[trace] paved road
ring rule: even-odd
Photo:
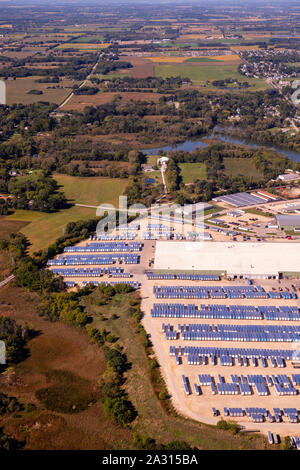
[[[11,275],[2,281],[0,283],[0,288],[5,286],[7,284],[13,279],[14,279],[15,276],[13,274]]]
[[[89,80],[92,75],[95,71],[100,59],[101,55],[100,53],[98,57],[98,58],[91,71],[87,76],[84,81],[80,84],[79,89],[85,86]],[[74,96],[74,92],[71,92],[69,96],[59,105],[56,111],[57,111],[67,104],[72,97]]]
[[[161,166],[161,172],[162,180],[164,188],[164,194],[165,196],[168,192],[165,179],[165,175],[164,174],[167,168],[167,166],[164,162]]]

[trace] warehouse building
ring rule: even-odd
[[[275,217],[276,223],[281,230],[290,231],[290,232],[294,231],[296,233],[300,233],[300,215],[278,215]]]
[[[154,268],[156,270],[173,271],[196,271],[202,273],[225,275],[235,278],[244,278],[261,279],[266,278],[275,279],[280,278],[285,274],[300,274],[300,243],[248,243],[216,242],[169,242],[159,241],[156,245]]]

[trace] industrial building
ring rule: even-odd
[[[221,202],[225,203],[234,207],[242,207],[252,205],[257,205],[276,201],[280,199],[279,197],[265,191],[261,190],[254,192],[250,193],[244,192],[227,195],[221,196],[217,196],[219,197],[212,199],[217,202]]]
[[[295,173],[285,173],[278,176],[278,179],[285,182],[289,182],[300,178],[299,174]]]
[[[156,245],[154,268],[156,270],[173,271],[195,271],[205,273],[212,273],[220,275],[225,275],[235,278],[255,278],[259,279],[268,278],[279,278],[286,274],[300,274],[300,243],[244,243],[222,242],[169,242],[159,241]]]
[[[300,215],[278,215],[275,217],[276,223],[281,230],[289,231],[290,232],[294,231],[295,233],[299,233],[300,231]]]

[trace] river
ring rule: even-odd
[[[150,149],[146,149],[142,150],[143,153],[149,155],[156,155],[159,150],[164,152],[171,151],[177,151],[182,150],[187,152],[191,152],[196,148],[205,148],[207,145],[203,140],[216,139],[226,142],[244,145],[246,145],[254,149],[262,146],[269,149],[286,156],[291,160],[296,162],[300,162],[300,153],[290,150],[283,148],[276,147],[268,145],[257,144],[254,142],[244,140],[227,135],[223,135],[215,132],[215,129],[210,135],[204,137],[200,140],[186,140],[185,142],[174,145],[167,145],[160,147]],[[222,129],[217,129],[220,131]]]

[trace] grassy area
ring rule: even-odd
[[[103,49],[110,47],[110,43],[89,43],[91,42],[83,43],[77,43],[73,42],[71,43],[65,43],[60,45],[55,48],[57,50],[74,49],[82,51],[91,51]]]
[[[160,156],[154,155],[148,155],[147,158],[147,164],[155,166],[156,164],[157,166],[157,161],[159,157]]]
[[[112,79],[128,77],[129,76],[126,72],[125,74],[125,70],[124,68],[124,73],[120,73],[102,74],[93,74],[92,78],[93,77],[106,80],[112,80]]]
[[[95,177],[76,177],[60,174],[55,174],[54,178],[61,187],[69,201],[73,203],[92,205],[97,206],[105,202],[106,203],[117,205],[119,196],[122,195],[128,183],[126,179]]]
[[[225,173],[230,176],[234,176],[241,175],[251,178],[255,181],[262,180],[263,176],[256,168],[255,163],[251,159],[247,158],[240,158],[228,157],[223,160],[225,168]]]
[[[104,369],[104,360],[103,351],[90,343],[88,336],[81,330],[67,325],[61,322],[50,322],[42,319],[35,313],[38,300],[37,295],[16,287],[12,284],[0,290],[0,315],[8,315],[20,324],[27,322],[31,329],[37,333],[28,343],[29,353],[26,359],[10,369],[6,375],[0,375],[0,390],[10,396],[15,396],[22,402],[36,403],[37,410],[30,413],[11,414],[0,417],[0,427],[4,426],[5,432],[26,443],[26,449],[55,450],[67,450],[126,449],[130,448],[132,432],[128,429],[122,429],[105,416],[100,399],[94,403],[94,394],[97,389],[97,382]],[[36,398],[36,392],[42,390],[38,394],[45,406]],[[70,408],[65,410],[66,404]]]
[[[207,215],[213,214],[219,212],[220,212],[221,209],[217,207],[213,207],[209,209],[206,209],[204,212],[204,216],[209,216]]]
[[[219,65],[202,65],[197,66],[193,65],[186,65],[186,61],[185,63],[171,65],[167,64],[160,65],[162,64],[155,65],[155,75],[163,78],[180,76],[183,78],[188,78],[193,81],[195,85],[208,81],[223,80],[227,78],[231,78],[239,81],[240,82],[247,82],[252,86],[248,89],[266,89],[268,86],[265,81],[258,79],[254,79],[242,76],[238,71],[238,65],[223,63]]]
[[[203,163],[182,163],[178,165],[180,166],[181,174],[183,181],[183,183],[190,183],[194,181],[195,179],[199,179],[202,180],[207,178],[206,165]]]
[[[96,209],[74,206],[68,209],[65,209],[55,213],[34,213],[38,215],[26,226],[21,227],[22,233],[28,237],[32,245],[30,251],[33,252],[46,247],[55,241],[55,239],[62,235],[65,228],[68,223],[76,220],[92,218],[96,216]],[[12,215],[7,217],[6,220],[13,221],[20,221],[24,217],[25,220],[31,217],[31,211],[17,211]]]
[[[11,231],[17,231],[18,227],[29,239],[32,244],[30,251],[32,252],[43,248],[55,241],[55,239],[62,235],[65,228],[68,223],[76,220],[92,218],[96,216],[96,209],[92,208],[75,206],[54,213],[48,213],[20,210],[16,210],[15,213],[2,219],[5,226],[11,225],[17,228]],[[127,180],[123,179],[114,179],[97,177],[93,178],[82,178],[55,174],[55,178],[71,204],[84,204],[93,206],[97,206],[105,202],[118,206],[118,198],[123,192],[127,184]],[[1,219],[0,221],[0,235],[1,233]]]
[[[27,221],[29,223],[41,218],[44,214],[43,212],[24,210],[19,209],[15,211],[12,215],[5,218],[6,222],[14,223],[14,221],[20,221],[25,223],[21,225],[26,225]]]
[[[185,59],[185,63],[196,62],[220,62],[220,60],[215,59],[208,57],[193,57],[186,60]]]
[[[150,381],[150,372],[148,360],[144,349],[139,340],[136,329],[131,318],[131,300],[135,297],[136,293],[117,295],[105,305],[99,306],[97,300],[99,295],[96,290],[88,299],[88,312],[94,316],[94,326],[106,329],[119,337],[119,341],[124,347],[128,360],[133,365],[127,373],[126,387],[130,399],[138,410],[138,417],[134,424],[134,428],[139,434],[153,437],[159,442],[167,442],[173,440],[183,440],[202,449],[260,449],[268,447],[264,437],[252,435],[233,435],[229,432],[223,431],[210,426],[187,419],[166,414],[155,394]],[[127,327],[123,328],[126,323]]]
[[[90,381],[79,376],[68,370],[59,370],[53,369],[45,374],[48,382],[51,383],[46,388],[42,388],[36,391],[36,397],[47,409],[63,413],[77,413],[87,409],[89,405],[96,401],[98,397],[93,390],[93,385]]]
[[[260,216],[273,218],[275,217],[274,214],[266,212],[263,211],[258,209],[252,208],[248,209],[246,209],[246,212],[249,213]]]
[[[74,43],[93,43],[93,41],[104,41],[104,36],[97,36],[91,35],[93,36],[84,36],[77,38],[72,41]]]
[[[27,224],[29,222],[25,219],[19,219],[17,218],[12,220],[10,217],[0,217],[0,239],[6,238],[10,233],[17,232],[24,228]]]

